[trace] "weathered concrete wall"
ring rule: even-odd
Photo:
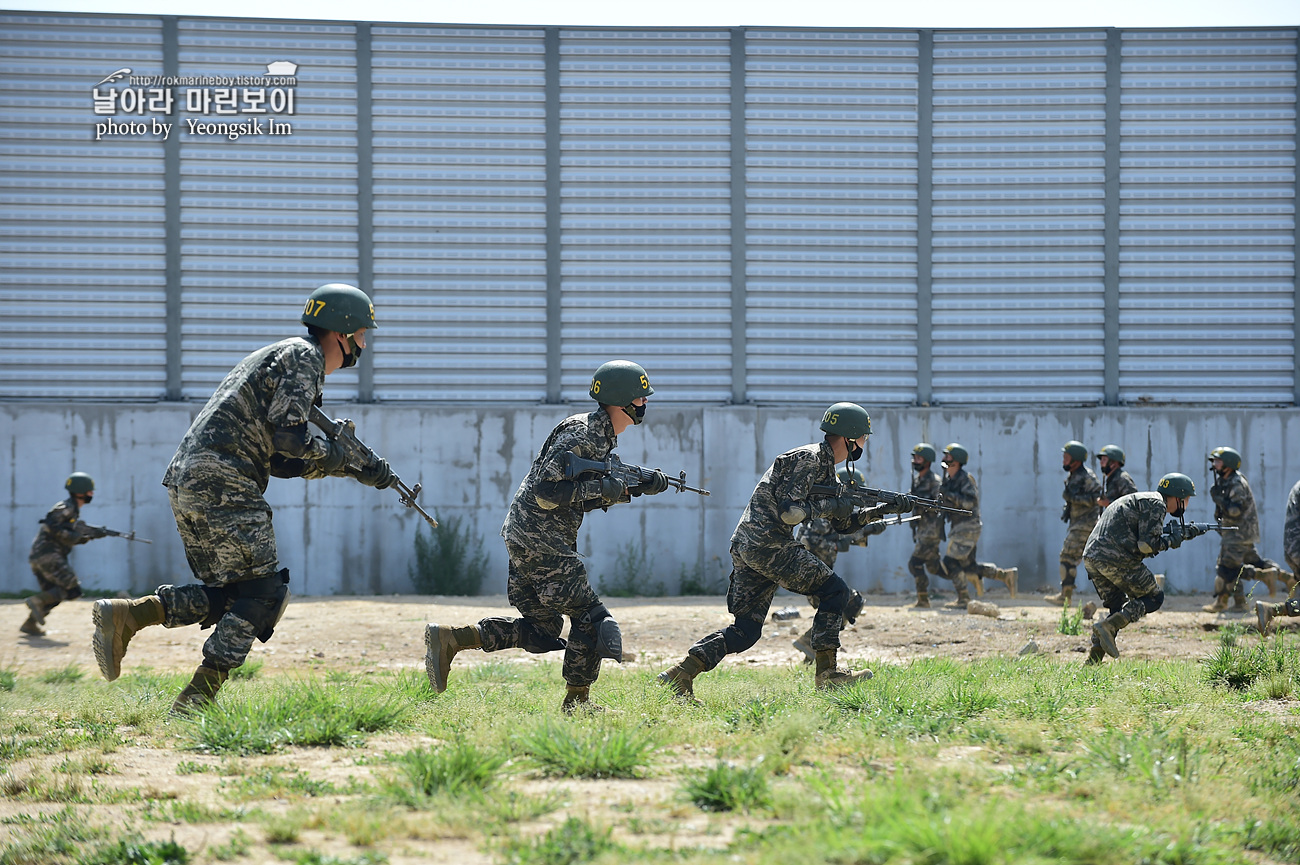
[[[1114,409],[912,409],[873,411],[874,432],[861,466],[873,486],[906,490],[913,443],[962,441],[972,452],[971,470],[981,486],[984,527],[979,558],[1021,567],[1021,585],[1055,584],[1062,536],[1060,447],[1075,437],[1094,449],[1113,441],[1127,449],[1129,470],[1144,489],[1169,470],[1191,474],[1199,490],[1189,510],[1194,520],[1211,518],[1205,455],[1214,445],[1230,444],[1244,453],[1244,470],[1262,507],[1262,554],[1280,561],[1283,512],[1288,491],[1300,474],[1300,410]],[[107,538],[75,549],[72,562],[87,588],[137,591],[191,578],[159,478],[199,405],[0,403],[0,486],[7,498],[0,521],[0,592],[36,587],[25,558],[39,518],[63,493],[61,485],[70,470],[88,471],[97,481],[97,497],[84,513],[85,519],[153,539],[153,546]],[[688,472],[688,480],[713,490],[712,498],[670,493],[589,515],[579,543],[595,582],[613,574],[616,557],[631,543],[644,544],[655,576],[674,592],[683,570],[722,580],[729,569],[728,540],[756,480],[778,453],[817,438],[818,409],[805,407],[676,406],[654,402],[646,425],[625,431],[619,451],[626,461]],[[407,483],[423,482],[423,505],[441,517],[460,515],[484,540],[491,566],[485,593],[505,590],[506,558],[498,533],[512,494],[554,422],[585,407],[333,406],[333,414],[354,417],[365,441],[388,458]],[[294,592],[317,595],[408,592],[419,516],[401,507],[394,492],[373,490],[342,478],[313,482],[273,479],[267,498],[274,508],[281,562],[292,571]],[[839,572],[862,590],[911,588],[905,564],[912,543],[907,529],[894,529],[841,556]],[[1176,591],[1207,591],[1211,585],[1218,539],[1207,536],[1152,561]]]

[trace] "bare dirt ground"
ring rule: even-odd
[[[319,670],[378,670],[423,667],[423,623],[468,624],[486,616],[515,615],[503,596],[464,598],[417,596],[294,598],[269,644],[255,643],[252,657],[264,660],[264,674]],[[842,656],[862,664],[896,664],[923,657],[974,658],[1017,654],[1032,638],[1041,652],[1078,663],[1089,642],[1087,625],[1077,637],[1056,633],[1062,611],[1032,595],[1011,599],[999,586],[982,599],[998,606],[997,619],[942,608],[941,600],[929,611],[911,610],[911,595],[869,595],[862,617],[842,635]],[[623,628],[625,649],[637,656],[628,669],[654,669],[679,658],[696,639],[729,623],[724,597],[678,598],[609,598],[607,604]],[[17,631],[28,610],[21,601],[0,601],[0,667],[30,675],[75,664],[93,672],[96,668],[90,645],[92,600],[68,601],[49,614],[45,638],[24,637]],[[1199,607],[1209,599],[1197,596],[1170,596],[1162,609],[1123,631],[1119,644],[1125,657],[1199,659],[1218,641],[1214,631],[1233,623],[1254,626],[1253,599],[1248,614],[1205,614]],[[199,663],[206,632],[194,627],[171,629],[156,627],[141,631],[132,641],[122,672],[141,667],[188,673]],[[767,622],[761,642],[748,652],[725,660],[729,664],[780,665],[796,663],[803,657],[791,647],[792,638],[809,626],[814,612],[802,597],[781,595],[772,607],[795,606],[801,618],[784,622]],[[492,659],[534,663],[537,657],[510,650]],[[456,664],[479,664],[487,658],[481,653],[464,653]]]

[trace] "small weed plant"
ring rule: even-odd
[[[648,764],[648,757],[655,744],[651,737],[642,733],[613,726],[604,727],[598,726],[585,727],[574,724],[555,724],[547,722],[524,737],[521,743],[522,748],[546,775],[576,778],[638,778]]]
[[[1081,634],[1082,621],[1083,617],[1081,607],[1072,607],[1068,604],[1063,604],[1061,614],[1056,632],[1065,635],[1075,636]]]
[[[460,517],[451,516],[439,520],[439,525],[427,535],[421,530],[417,530],[415,545],[416,560],[410,575],[416,592],[420,594],[471,596],[479,594],[486,573],[487,557],[483,549],[484,542],[482,536],[474,535]]]
[[[666,595],[666,587],[662,581],[652,581],[653,570],[645,545],[630,540],[620,550],[616,558],[613,575],[603,575],[600,580],[601,594],[613,597],[660,597]]]
[[[416,806],[426,803],[428,798],[438,793],[459,794],[472,794],[481,792],[492,786],[498,772],[507,759],[500,753],[484,753],[471,744],[462,742],[438,748],[417,749],[402,755],[395,760],[400,771],[399,777],[388,782],[387,788],[403,805]]]
[[[85,673],[77,664],[70,664],[64,668],[48,671],[40,675],[39,681],[45,684],[60,685],[76,684],[85,677]]]
[[[748,811],[769,806],[771,801],[767,775],[763,770],[760,760],[749,766],[739,766],[720,760],[711,768],[693,774],[683,786],[682,790],[686,797],[698,807],[707,811]]]
[[[136,839],[121,839],[114,843],[78,860],[78,865],[186,865],[190,860],[190,854],[187,849],[173,840],[165,841],[144,841]]]
[[[575,865],[592,861],[603,855],[618,850],[618,845],[612,838],[612,829],[600,828],[576,817],[570,817],[560,826],[553,829],[540,838],[530,841],[517,840],[506,844],[504,861],[510,865]]]

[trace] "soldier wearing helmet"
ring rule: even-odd
[[[1138,491],[1136,483],[1124,469],[1125,453],[1119,446],[1112,444],[1103,447],[1096,455],[1102,475],[1102,493],[1098,503],[1103,510],[1113,502],[1124,496]]]
[[[970,515],[948,514],[948,542],[943,562],[944,575],[954,583],[957,598],[944,606],[948,608],[965,609],[969,602],[968,580],[976,583],[978,593],[983,594],[982,579],[995,579],[1005,582],[1010,592],[1015,595],[1018,573],[1018,568],[1003,569],[994,564],[975,560],[977,543],[982,532],[982,524],[979,514],[979,490],[975,481],[964,468],[969,459],[969,452],[963,445],[953,442],[944,449],[942,463],[946,472],[941,484],[939,499],[943,505],[972,511]]]
[[[30,613],[20,628],[22,634],[41,637],[47,613],[63,601],[80,597],[82,593],[79,581],[68,560],[72,547],[106,535],[101,528],[89,526],[79,521],[81,507],[90,503],[94,494],[94,482],[90,475],[75,471],[64,483],[69,497],[55,504],[41,521],[29,554],[29,562],[41,591],[25,600]]]
[[[1061,606],[1069,606],[1075,589],[1077,569],[1082,557],[1083,548],[1100,514],[1099,497],[1103,489],[1086,462],[1089,453],[1081,442],[1071,440],[1062,447],[1062,467],[1067,472],[1063,492],[1064,505],[1061,518],[1069,527],[1059,556],[1061,587],[1059,593],[1044,596],[1044,601]]]
[[[936,511],[923,511],[911,525],[914,544],[914,549],[908,561],[908,569],[914,578],[917,600],[913,608],[926,609],[930,607],[928,571],[936,575],[945,575],[939,548],[945,538],[944,527],[944,514]],[[941,476],[930,467],[937,461],[937,454],[933,445],[927,442],[920,442],[913,447],[911,461],[913,472],[910,494],[920,498],[935,500],[939,499],[942,482]]]
[[[833,485],[836,480],[836,465],[847,461],[850,465],[860,457],[871,428],[868,413],[859,405],[845,402],[831,405],[820,420],[824,440],[792,449],[778,456],[759,481],[731,539],[732,568],[727,606],[734,623],[706,636],[691,646],[684,660],[658,677],[678,695],[692,700],[694,677],[717,666],[726,655],[743,652],[757,643],[775,592],[780,588],[819,598],[811,639],[816,664],[815,684],[818,689],[836,688],[871,676],[869,671],[854,674],[837,668],[839,636],[853,593],[844,580],[794,538],[791,529],[810,518],[826,518],[837,533],[849,534],[892,513],[910,512],[912,502],[859,509],[848,496],[824,498],[813,496],[813,485]]]
[[[1181,544],[1182,536],[1164,534],[1164,522],[1167,515],[1182,520],[1190,498],[1196,494],[1193,482],[1185,474],[1172,473],[1162,476],[1156,492],[1139,492],[1121,498],[1105,509],[1093,529],[1084,548],[1083,564],[1110,615],[1093,626],[1092,645],[1086,664],[1100,664],[1105,655],[1120,656],[1115,640],[1118,631],[1161,607],[1165,597],[1143,560]]]
[[[854,545],[867,547],[869,537],[883,532],[888,525],[884,522],[873,522],[849,534],[840,534],[834,530],[827,519],[810,517],[795,529],[795,538],[833,571],[840,552],[846,552]],[[815,663],[815,653],[811,647],[813,630],[811,625],[805,633],[793,641],[793,646],[805,655],[804,664]],[[866,486],[865,477],[859,469],[840,468],[837,472],[837,479],[843,485]],[[864,604],[862,595],[855,590],[845,609],[845,620],[855,621]],[[816,609],[820,605],[817,596],[808,596],[809,603]]]
[[[1284,553],[1287,564],[1291,569],[1293,574],[1300,573],[1300,482],[1296,482],[1289,493],[1284,524]],[[1266,634],[1272,618],[1280,616],[1289,617],[1300,617],[1300,585],[1293,576],[1289,581],[1290,587],[1289,597],[1285,602],[1276,604],[1261,600],[1256,602],[1256,612],[1261,634]]]
[[[270,507],[264,497],[271,476],[313,478],[350,475],[364,484],[382,489],[392,485],[394,476],[384,459],[360,469],[349,469],[341,445],[309,433],[307,424],[311,407],[319,401],[326,376],[357,363],[375,321],[370,297],[355,287],[336,283],[313,290],[300,317],[308,332],[259,349],[241,360],[226,376],[185,434],[163,477],[188,563],[199,583],[161,586],[152,594],[132,600],[101,600],[91,609],[96,629],[92,644],[101,673],[110,681],[117,679],[129,641],[141,628],[161,624],[171,628],[197,624],[213,629],[203,647],[203,660],[173,705],[173,714],[182,714],[211,702],[233,668],[243,665],[254,639],[268,640],[288,601],[289,571],[280,569]]]
[[[561,708],[566,712],[590,707],[589,688],[598,678],[602,658],[622,661],[621,630],[590,584],[584,564],[575,551],[584,514],[644,495],[660,494],[670,486],[665,475],[657,471],[651,480],[630,489],[614,475],[573,479],[566,474],[564,460],[569,453],[586,460],[604,461],[618,445],[618,434],[645,421],[647,398],[655,392],[642,365],[624,359],[603,363],[593,374],[589,394],[598,404],[594,410],[567,417],[552,430],[516,492],[501,532],[509,558],[508,598],[521,617],[491,617],[466,626],[425,625],[426,672],[436,693],[445,691],[452,660],[461,650],[480,649],[488,653],[516,647],[535,654],[564,650],[562,674],[568,688]],[[570,617],[570,635],[567,641],[560,639],[564,616]]]
[[[1210,493],[1215,503],[1215,518],[1224,525],[1239,527],[1237,532],[1221,532],[1221,547],[1217,563],[1213,602],[1202,607],[1204,612],[1217,613],[1227,610],[1229,594],[1234,599],[1233,613],[1247,610],[1243,580],[1264,579],[1271,584],[1278,575],[1288,584],[1295,578],[1276,563],[1260,557],[1254,546],[1260,539],[1259,519],[1253,495],[1245,476],[1240,472],[1242,456],[1235,448],[1222,446],[1212,450],[1208,457],[1215,479]]]

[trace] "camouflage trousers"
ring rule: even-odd
[[[1264,568],[1274,567],[1275,563],[1261,557],[1253,544],[1245,544],[1231,541],[1225,536],[1221,546],[1217,562],[1218,567],[1224,569],[1231,569],[1234,573],[1240,569],[1242,565],[1248,564],[1254,566]]]
[[[953,534],[948,541],[942,575],[956,584],[960,581],[963,585],[970,574],[985,579],[997,578],[1000,572],[996,564],[975,561],[979,531],[971,532]]]
[[[68,600],[80,597],[82,593],[79,581],[68,561],[66,554],[59,552],[48,552],[30,559],[29,563],[41,590],[48,593],[60,595],[59,600],[47,606],[51,608],[63,600]]]
[[[165,627],[174,628],[200,623],[209,618],[213,594],[204,588],[217,589],[236,583],[273,576],[279,570],[270,507],[232,506],[231,502],[221,500],[220,492],[199,492],[168,487],[170,501],[189,566],[203,585],[161,586],[155,592],[163,603]],[[232,669],[244,663],[258,632],[254,624],[230,612],[224,612],[203,647],[204,662],[216,669]]]
[[[731,547],[733,565],[727,597],[728,610],[735,620],[731,626],[707,635],[690,647],[689,653],[703,663],[706,670],[712,670],[726,655],[742,652],[756,643],[778,587],[809,596],[817,595],[819,601],[812,628],[812,649],[817,650],[836,649],[840,646],[839,633],[843,626],[842,604],[835,610],[827,610],[822,602],[828,580],[836,579],[846,601],[850,593],[846,585],[816,556],[794,540],[780,546]]]
[[[1145,564],[1140,562],[1134,566],[1104,564],[1099,561],[1084,559],[1083,563],[1105,607],[1112,613],[1124,608],[1127,599],[1150,599],[1159,593],[1153,574]],[[1151,602],[1146,607],[1151,608]]]
[[[932,537],[919,537],[915,539],[914,548],[908,563],[909,572],[913,575],[917,593],[927,593],[929,586],[928,572],[938,575],[946,575],[943,566],[939,548],[942,538],[936,535]]]
[[[584,565],[576,554],[563,555],[533,551],[507,540],[509,563],[507,598],[521,614],[521,618],[498,617],[486,618],[478,623],[484,652],[491,652],[511,648],[521,648],[531,653],[544,653],[564,649],[562,675],[567,684],[579,687],[591,685],[598,678],[601,660],[596,650],[596,635],[585,615],[600,602],[600,598],[590,585]],[[560,639],[564,615],[570,618],[570,635],[567,642]]]
[[[1067,531],[1060,554],[1060,562],[1076,568],[1083,558],[1083,551],[1095,523],[1079,522],[1080,523],[1071,522]]]

